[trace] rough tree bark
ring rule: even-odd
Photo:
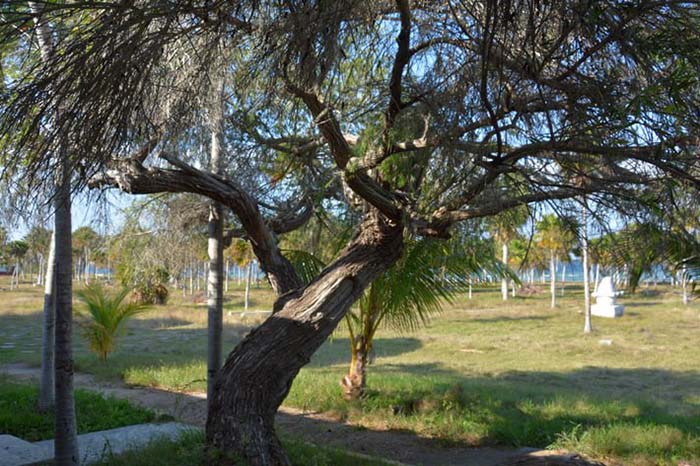
[[[403,246],[402,227],[375,213],[367,216],[359,230],[359,234],[335,261],[307,286],[283,295],[276,301],[274,314],[244,339],[229,355],[217,381],[216,397],[210,405],[206,428],[207,444],[225,452],[235,452],[252,466],[289,465],[289,461],[274,432],[274,415],[290,389],[293,379],[335,328],[340,320],[376,276],[385,271],[398,260]]]
[[[223,206],[218,201],[213,201],[210,206],[210,213],[208,227],[208,252],[209,258],[208,281],[208,347],[207,370],[207,399],[208,405],[214,396],[215,381],[222,364],[223,303]],[[222,169],[223,134],[223,79],[219,77],[212,107],[210,169],[213,174],[221,175]]]
[[[55,303],[54,299],[55,287],[55,250],[56,240],[54,231],[51,235],[50,246],[46,269],[42,331],[42,355],[38,405],[40,411],[45,412],[51,410],[54,405],[54,356],[55,334]]]

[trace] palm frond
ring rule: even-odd
[[[118,336],[123,329],[124,323],[131,317],[146,310],[146,306],[138,303],[124,302],[130,292],[127,288],[114,293],[109,293],[98,282],[76,293],[85,306],[89,318],[81,324],[83,334],[92,350],[99,355],[101,359],[105,360],[108,354],[113,351]]]
[[[298,274],[305,284],[309,283],[325,268],[326,264],[317,257],[310,253],[302,250],[287,249],[283,251],[285,255],[292,264]]]
[[[444,303],[453,302],[456,295],[466,287],[470,277],[485,270],[494,275],[516,277],[505,265],[490,255],[480,256],[470,254],[467,250],[453,251],[449,243],[428,239],[407,242],[405,253],[398,263],[375,281],[372,285],[372,293],[376,294],[377,309],[370,310],[369,296],[365,294],[360,303],[360,312],[375,312],[380,314],[372,320],[392,327],[400,331],[410,331],[427,322],[432,315],[440,312]]]

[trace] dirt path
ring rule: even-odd
[[[496,466],[515,456],[534,450],[530,449],[513,450],[509,449],[454,447],[441,447],[436,440],[419,437],[412,433],[368,430],[348,423],[337,422],[321,414],[304,412],[284,407],[278,412],[276,422],[279,429],[311,443],[338,448],[354,453],[388,459],[406,465],[441,466]],[[90,374],[75,374],[75,387],[97,391],[109,396],[128,400],[133,403],[170,415],[181,421],[200,426],[204,426],[206,415],[206,393],[183,393],[147,388],[134,388],[121,384],[107,384],[96,381]],[[39,369],[22,364],[13,364],[0,367],[0,372],[16,378],[35,379],[39,377]]]

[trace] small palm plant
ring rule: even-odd
[[[100,283],[95,283],[76,293],[86,307],[89,319],[82,323],[83,335],[86,339],[92,351],[96,353],[102,361],[106,361],[108,354],[114,350],[117,338],[123,329],[126,322],[129,318],[145,310],[146,306],[138,303],[124,302],[131,290],[123,289],[115,293],[109,293]]]
[[[463,245],[458,248],[446,242],[428,239],[407,240],[403,257],[389,270],[376,279],[365,292],[355,309],[344,315],[348,329],[351,354],[349,373],[341,379],[345,399],[351,400],[362,397],[365,391],[366,373],[376,333],[381,326],[389,326],[400,331],[410,331],[428,322],[431,316],[441,311],[443,304],[453,302],[459,292],[464,290],[470,278],[483,272],[517,281],[517,277],[488,250],[483,250],[476,245]],[[285,253],[306,283],[320,272],[324,265],[322,261],[307,252],[288,249]]]

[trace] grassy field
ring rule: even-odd
[[[108,457],[95,465],[99,466],[178,466],[210,464],[204,460],[212,461],[207,456],[204,446],[204,435],[200,432],[193,432],[176,441],[163,440],[153,442],[144,449],[134,450],[121,455]],[[304,443],[293,439],[281,439],[293,465],[298,466],[356,466],[360,464],[364,466],[389,466],[389,464],[379,460],[374,460],[364,457],[360,458],[335,449],[321,447]]]
[[[496,288],[476,289],[472,301],[464,297],[449,307],[427,327],[412,334],[399,334],[389,329],[381,331],[375,344],[376,360],[370,367],[368,397],[353,404],[342,400],[339,382],[349,362],[348,338],[340,328],[299,375],[285,404],[303,409],[326,412],[369,428],[405,429],[452,444],[557,447],[572,449],[617,465],[674,465],[681,461],[700,465],[700,348],[697,343],[700,326],[700,305],[682,306],[678,291],[667,287],[642,288],[637,294],[620,299],[626,307],[623,319],[594,319],[594,333],[583,335],[582,290],[569,283],[557,309],[550,310],[547,292],[501,302]],[[121,378],[128,383],[182,390],[201,390],[205,388],[206,307],[191,297],[177,296],[170,303],[137,317],[105,365],[89,352],[78,332],[75,339],[77,369],[106,378]],[[20,291],[0,291],[0,364],[18,362],[39,363],[41,291],[25,284]],[[233,289],[226,304],[225,348],[231,349],[260,318],[241,318],[242,290]],[[269,309],[273,297],[267,289],[254,290],[252,309]]]
[[[105,458],[102,462],[95,464],[99,466],[177,466],[210,464],[211,458],[207,457],[204,446],[204,435],[200,432],[193,432],[176,441],[163,440],[154,442],[145,448],[128,452],[124,454]],[[374,460],[364,457],[360,458],[335,449],[321,447],[304,443],[294,439],[283,439],[282,441],[293,465],[298,466],[357,466],[361,460],[362,466],[389,466],[389,464],[379,460]]]
[[[49,439],[54,437],[54,418],[52,414],[43,414],[38,412],[36,408],[38,401],[38,389],[33,386],[15,383],[0,377],[0,434],[9,434],[31,442]],[[131,425],[157,421],[156,415],[152,411],[131,405],[127,401],[104,397],[98,394],[78,389],[75,394],[77,426],[79,434],[99,431]]]
[[[9,434],[31,442],[49,439],[54,437],[54,420],[52,415],[45,415],[37,412],[38,389],[34,386],[0,378],[0,434]],[[126,401],[113,398],[106,398],[90,391],[76,390],[76,413],[79,434],[104,430],[141,423],[172,420],[167,418],[158,418],[152,411],[131,405]],[[205,458],[204,437],[202,431],[194,431],[185,435],[177,441],[159,440],[153,442],[143,449],[133,450],[120,455],[109,454],[97,464],[105,466],[179,466],[203,464]],[[353,466],[357,464],[358,458],[341,451],[310,445],[293,438],[284,438],[283,442],[294,465],[303,466]],[[386,463],[362,458],[362,464],[366,466],[386,466]]]

